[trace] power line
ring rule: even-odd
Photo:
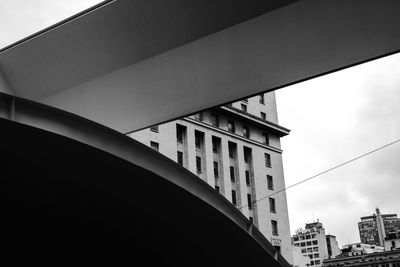
[[[376,152],[390,146],[399,142],[400,142],[400,139],[396,139],[398,140],[393,141],[375,149],[356,157],[338,165],[307,178],[296,183],[286,187],[273,193],[261,198],[251,202],[253,204],[258,202],[271,196],[275,195],[288,189],[303,183],[310,180],[341,167],[350,163],[358,160],[366,156]],[[243,208],[248,206],[248,204],[247,204],[237,208],[240,210]]]

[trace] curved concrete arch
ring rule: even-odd
[[[105,260],[128,260],[132,263],[144,259],[149,264],[161,258],[167,265],[214,266],[229,265],[264,266],[289,266],[283,258],[277,255],[275,249],[255,227],[229,202],[199,178],[167,158],[136,141],[111,129],[64,111],[0,93],[0,133],[2,162],[3,168],[0,180],[2,193],[0,197],[3,216],[2,225],[8,232],[2,236],[10,245],[7,250],[10,255],[21,253],[43,257],[43,249],[60,257],[69,257],[76,260],[80,257],[97,262]],[[226,257],[230,252],[233,257]]]

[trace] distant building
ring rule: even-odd
[[[351,243],[353,244],[348,244],[343,246],[340,252],[341,255],[349,256],[362,255],[374,253],[378,252],[382,252],[384,251],[384,247],[374,245],[359,243]]]
[[[394,232],[390,233],[386,236],[384,245],[385,251],[400,250],[400,231],[396,231],[398,232]]]
[[[296,246],[293,246],[293,263],[294,261],[293,267],[307,267],[311,265],[310,262],[310,257],[301,253],[301,248]]]
[[[400,250],[393,251],[388,251],[378,252],[367,254],[360,254],[359,251],[348,251],[344,252],[336,257],[331,259],[326,259],[322,262],[324,267],[345,267],[349,266],[364,267],[400,267]],[[352,252],[356,252],[355,254]]]
[[[384,244],[386,235],[393,232],[400,231],[400,218],[397,218],[397,214],[381,214],[379,209],[377,207],[376,212],[377,213],[370,216],[361,217],[361,221],[358,224],[359,231],[361,243],[375,245],[384,247]]]
[[[322,266],[322,260],[330,257],[334,257],[340,253],[335,236],[331,235],[326,236],[322,223],[318,222],[312,223],[307,223],[304,229],[299,229],[292,237],[293,246],[300,248],[301,254],[310,257],[310,266]],[[329,249],[331,254],[329,254],[328,249],[328,241],[330,245]]]
[[[327,246],[328,254],[328,258],[332,258],[340,254],[340,250],[338,244],[338,243],[335,236],[331,235],[326,235]]]
[[[289,130],[279,125],[274,91],[246,99],[224,106],[218,107],[143,130],[130,133],[129,136],[151,147],[201,178],[238,208],[264,235],[287,260],[292,263],[292,249],[286,195],[285,191],[267,198],[265,197],[285,187],[280,139],[288,134]],[[266,199],[260,201],[255,201],[262,198]]]

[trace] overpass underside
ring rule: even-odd
[[[25,254],[39,258],[49,254],[64,258],[77,259],[79,254],[99,262],[106,259],[143,259],[149,262],[161,259],[170,264],[201,265],[262,265],[281,266],[287,263],[237,209],[198,178],[166,158],[121,134],[140,129],[249,96],[268,91],[397,52],[400,47],[399,17],[400,2],[375,0],[321,1],[314,0],[294,1],[214,1],[140,1],[117,0],[104,2],[95,7],[1,50],[0,55],[0,125],[2,174],[0,180],[5,244],[7,255]]]

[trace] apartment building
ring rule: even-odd
[[[136,132],[130,133],[129,136],[153,148],[176,162],[202,179],[230,201],[251,221],[280,252],[288,261],[292,263],[292,254],[288,214],[286,192],[268,196],[285,187],[280,138],[288,134],[289,130],[278,124],[275,94],[271,93],[263,94],[227,105],[200,112],[200,113]]]
[[[310,266],[322,266],[323,260],[337,256],[340,252],[335,236],[331,235],[326,235],[325,230],[321,222],[314,222],[312,223],[307,223],[304,229],[298,229],[292,237],[293,247],[300,247],[302,255],[307,255],[310,259]]]

